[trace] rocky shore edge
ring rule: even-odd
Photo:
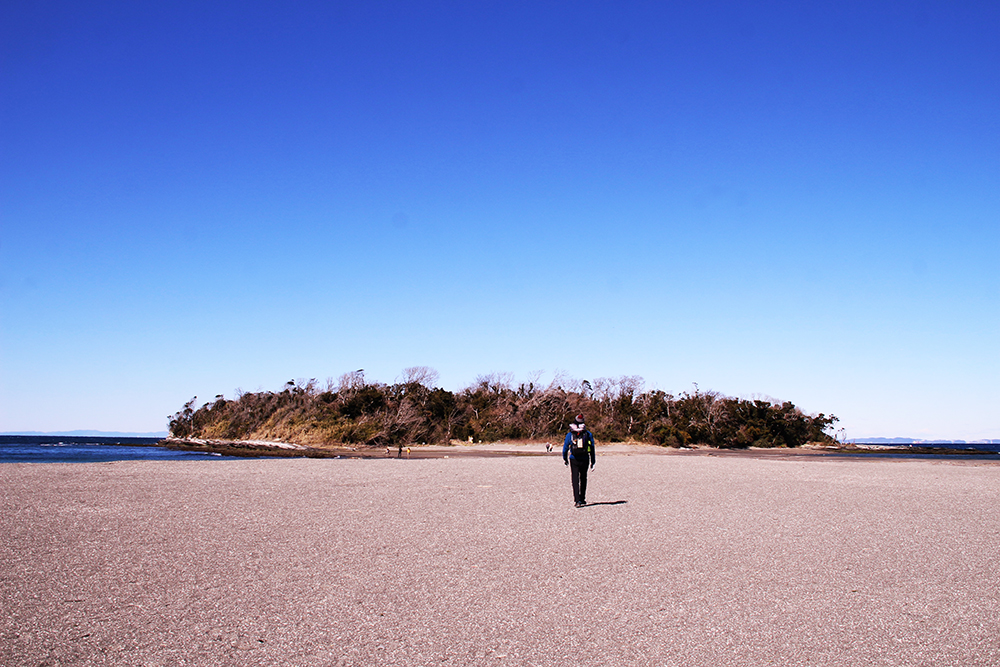
[[[501,443],[470,445],[455,443],[448,445],[413,445],[398,447],[359,445],[355,446],[339,445],[309,446],[281,441],[205,439],[168,437],[160,441],[158,445],[169,449],[245,457],[324,458],[436,458],[469,457],[534,456],[547,454],[545,443],[526,445],[508,445]]]
[[[309,446],[281,441],[204,439],[167,437],[156,444],[171,449],[243,457],[330,458],[415,458],[490,457],[560,455],[561,447],[560,443],[532,442],[471,444],[457,441],[447,445],[411,445],[402,447],[329,445],[325,446]],[[904,445],[829,445],[811,444],[796,448],[763,448],[729,449],[705,447],[671,448],[641,443],[611,443],[597,446],[599,455],[663,455],[734,456],[760,458],[786,458],[844,456],[861,458],[894,456],[935,458],[946,457],[1000,458],[996,452],[972,449],[927,447]]]
[[[251,457],[295,457],[318,458],[337,458],[352,454],[357,457],[372,457],[375,450],[346,447],[328,447],[320,448],[279,441],[255,440],[233,440],[168,437],[156,443],[160,446],[173,450],[220,454],[228,456]]]

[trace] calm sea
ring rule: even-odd
[[[15,435],[11,436],[0,436],[0,463],[17,462],[42,463],[69,463],[102,462],[130,460],[176,460],[180,461],[234,459],[239,457],[225,457],[213,454],[179,451],[156,446],[160,438],[114,437],[79,437]]]
[[[919,442],[907,444],[899,443],[894,445],[901,448],[909,447],[918,448],[925,448],[930,450],[939,449],[946,449],[952,451],[969,451],[970,455],[982,456],[983,453],[1000,454],[1000,441],[986,443],[982,442],[975,443],[959,442]],[[878,445],[885,445],[889,443],[877,442],[868,443],[860,440],[853,443],[859,445],[871,444]]]

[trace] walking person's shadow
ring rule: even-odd
[[[613,501],[607,501],[589,502],[584,506],[591,507],[589,506],[608,505],[619,505],[626,504],[628,500],[617,500]]]

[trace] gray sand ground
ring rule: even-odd
[[[0,464],[0,665],[674,665],[688,667],[731,665],[1000,665],[1000,464],[985,462],[815,460],[634,455],[601,456],[592,479],[589,508],[574,509],[566,470],[557,456],[399,460],[276,460],[83,464]]]

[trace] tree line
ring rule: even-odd
[[[598,441],[632,441],[674,447],[701,445],[725,448],[768,447],[796,447],[811,442],[833,442],[827,432],[838,419],[832,415],[807,415],[790,402],[759,398],[735,398],[697,388],[675,395],[659,390],[644,391],[644,380],[636,375],[583,381],[560,376],[544,387],[533,381],[514,383],[512,373],[495,373],[478,377],[472,385],[456,393],[434,385],[438,373],[426,367],[406,368],[401,379],[392,385],[365,381],[363,371],[350,372],[321,386],[314,380],[288,382],[280,392],[238,393],[232,401],[220,396],[196,409],[196,396],[168,419],[172,437],[232,440],[277,440],[309,445],[336,444],[390,446],[419,443],[447,443],[453,441],[560,440],[577,413],[582,413]]]

